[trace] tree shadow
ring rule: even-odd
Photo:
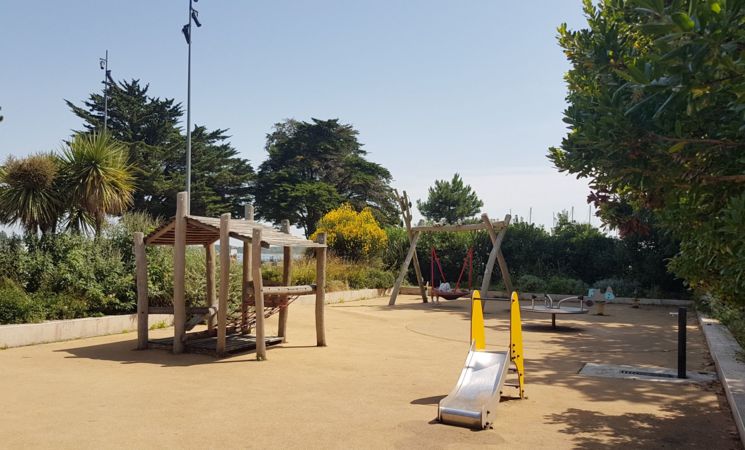
[[[54,351],[58,353],[69,353],[65,358],[82,358],[87,359],[118,362],[122,364],[150,364],[165,367],[184,367],[209,364],[226,364],[250,362],[256,362],[255,355],[255,350],[227,356],[221,359],[207,354],[193,353],[173,354],[170,350],[154,348],[143,350],[136,350],[136,341],[120,341],[96,345],[66,348]],[[272,346],[268,349],[283,348],[279,346]]]
[[[707,434],[695,432],[705,424],[710,425],[724,434],[728,432],[732,439],[730,448],[740,448],[736,430],[721,430],[720,417],[718,413],[705,408],[698,408],[676,404],[664,406],[662,414],[630,413],[611,415],[602,412],[570,408],[560,414],[551,414],[543,417],[547,424],[560,425],[564,427],[559,432],[572,436],[573,448],[584,449],[673,448],[706,448],[712,445]]]

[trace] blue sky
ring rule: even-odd
[[[587,183],[557,173],[545,156],[549,146],[559,144],[566,131],[562,118],[566,90],[562,79],[569,66],[556,42],[556,26],[565,21],[572,30],[584,26],[580,0],[514,2],[496,1],[329,1],[232,1],[202,0],[195,4],[204,26],[193,33],[192,121],[210,128],[229,128],[233,146],[257,168],[265,156],[264,141],[273,124],[284,119],[337,118],[356,127],[370,159],[390,169],[398,190],[407,190],[413,199],[423,198],[435,179],[449,178],[458,171],[486,203],[484,210],[496,218],[510,211],[527,218],[531,206],[534,222],[551,225],[553,212],[574,207],[577,220],[588,220]],[[102,84],[98,60],[108,48],[114,79],[138,78],[150,84],[151,95],[186,101],[186,46],[180,29],[187,20],[187,1],[0,0],[0,106],[5,119],[0,125],[0,158],[54,149],[82,123],[65,107],[63,98],[79,103]]]

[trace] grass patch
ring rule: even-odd
[[[149,330],[154,330],[168,328],[169,325],[164,321],[159,321],[159,322],[152,324],[149,328]]]

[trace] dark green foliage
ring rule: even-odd
[[[81,318],[91,315],[89,310],[87,301],[80,296],[67,292],[63,292],[57,293],[45,291],[40,291],[32,294],[32,299],[36,306],[44,310],[45,320],[61,320]]]
[[[358,132],[350,125],[340,124],[338,119],[324,121],[312,118],[312,123],[289,120],[274,125],[274,131],[267,136],[266,150],[269,156],[259,167],[256,182],[255,193],[258,217],[279,224],[283,218],[304,229],[307,237],[311,235],[322,216],[344,202],[349,202],[357,211],[369,206],[379,222],[384,225],[395,223],[397,219],[390,186],[391,176],[388,170],[365,159],[366,153],[357,139]]]
[[[693,1],[605,0],[598,2],[585,1],[586,29],[571,31],[563,24],[559,29],[559,42],[573,67],[567,75],[569,105],[564,118],[570,129],[560,148],[551,148],[549,157],[560,170],[589,178],[594,192],[590,195],[604,221],[618,229],[623,237],[631,234],[646,235],[655,225],[670,233],[667,241],[680,242],[680,250],[669,267],[691,286],[708,291],[726,301],[742,303],[745,291],[745,240],[742,232],[745,214],[745,63],[742,50],[745,39],[745,2],[741,0],[717,1]]]
[[[44,311],[37,303],[33,302],[26,292],[14,282],[6,278],[0,279],[0,324],[9,324],[39,322],[44,319]]]
[[[131,311],[135,303],[133,272],[127,270],[118,251],[108,239],[90,239],[80,235],[68,234],[59,234],[40,237],[26,235],[25,244],[27,253],[26,280],[19,280],[29,293],[42,292],[67,293],[86,299],[89,314],[113,314]]]
[[[351,271],[346,281],[351,289],[363,289],[368,288],[383,289],[387,289],[392,287],[394,283],[394,275],[390,272],[372,267],[369,267],[364,270],[357,270]]]
[[[618,252],[619,241],[609,238],[596,229],[587,224],[581,224],[569,221],[567,214],[561,213],[552,232],[552,245],[551,254],[555,272],[583,280],[595,280],[612,276],[624,272],[623,264],[624,260]]]
[[[141,86],[138,79],[128,82],[110,83],[109,114],[109,132],[114,139],[125,144],[128,148],[131,163],[138,168],[135,182],[137,189],[134,194],[134,210],[146,211],[155,216],[171,217],[175,212],[176,193],[185,189],[186,153],[186,141],[177,124],[183,115],[183,108],[172,99],[162,99],[148,95],[149,85]],[[195,125],[192,134],[192,193],[191,212],[196,215],[215,215],[229,211],[235,216],[242,215],[242,205],[250,201],[249,189],[253,180],[253,168],[228,142],[227,130],[218,129],[210,131],[203,126]],[[82,107],[66,101],[72,112],[85,121],[85,130],[89,132],[102,129],[104,104],[102,94],[92,94]]]
[[[638,281],[632,279],[616,278],[609,278],[596,281],[592,284],[592,287],[604,290],[608,287],[612,288],[615,295],[623,297],[641,297],[642,292],[641,285]],[[654,295],[650,295],[648,290],[644,296],[654,298]]]
[[[386,270],[394,272],[398,270],[405,257],[409,247],[409,242],[406,230],[405,228],[393,226],[384,227],[388,240],[387,246],[383,253],[382,259],[383,267]]]
[[[542,227],[522,221],[516,221],[510,225],[502,245],[502,250],[509,267],[512,278],[518,279],[524,275],[530,275],[545,276],[559,271],[559,267],[555,259],[554,251],[559,247],[554,246],[552,236]],[[486,234],[478,239],[485,252],[489,251],[492,243]]]
[[[447,223],[456,223],[474,216],[479,213],[483,203],[469,185],[465,185],[459,174],[455,173],[451,181],[443,180],[435,180],[435,186],[428,189],[428,197],[426,201],[417,200],[417,207],[425,218],[435,222],[443,221]]]
[[[550,276],[546,283],[546,291],[550,293],[576,295],[583,295],[587,293],[589,285],[581,280],[563,276],[555,276]]]
[[[517,282],[516,287],[520,292],[543,293],[547,292],[547,286],[546,281],[542,278],[532,275],[526,274],[517,278]]]

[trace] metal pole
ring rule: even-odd
[[[99,60],[102,64],[103,62],[104,78],[103,82],[104,86],[104,124],[103,129],[105,133],[107,130],[108,108],[108,78],[109,74],[108,65],[108,49],[105,53],[105,58]]]
[[[678,311],[678,378],[687,378],[686,373],[686,342],[687,308],[679,306]]]
[[[104,131],[107,131],[108,107],[108,82],[107,78],[108,72],[108,50],[106,50],[105,55],[105,65],[104,88],[104,99],[105,103],[104,118]]]
[[[192,0],[189,0],[188,20],[189,18],[188,27],[189,34],[188,45],[188,62],[187,85],[187,134],[186,163],[186,180],[187,202],[187,214],[190,214],[191,194],[191,120],[190,116],[191,88],[191,60],[192,18]]]

